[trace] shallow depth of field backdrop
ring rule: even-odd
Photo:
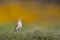
[[[36,24],[40,24],[39,25],[39,27],[42,27],[39,29],[43,29],[49,27],[49,28],[52,27],[60,28],[58,27],[60,24],[60,0],[0,0],[0,30],[1,32],[3,30],[4,32],[4,28],[8,29],[9,26],[10,27],[15,27],[16,21],[17,23],[18,17],[19,17],[23,19],[23,26],[25,23],[28,28],[35,24],[36,29],[37,28]],[[8,27],[6,27],[7,25]]]
[[[0,40],[60,40],[60,0],[0,0]],[[16,26],[17,21],[19,17],[22,19],[23,26],[21,31],[16,33],[13,32],[13,31]]]

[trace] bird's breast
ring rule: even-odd
[[[18,25],[22,27],[22,23],[18,23]]]

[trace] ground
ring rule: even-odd
[[[1,27],[0,27],[0,40],[60,40],[60,32],[59,33],[60,25],[54,25],[58,27],[53,27],[54,29],[53,29],[54,31],[52,31],[52,29],[50,30],[47,29],[45,31],[42,31],[40,30],[36,27],[37,29],[34,28],[30,28],[30,29],[26,27],[25,27],[25,24],[20,32],[13,32],[13,30],[15,26],[15,24],[5,24],[5,25],[0,25]],[[47,30],[48,30],[48,31]]]

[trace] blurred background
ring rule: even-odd
[[[38,25],[46,27],[54,24],[54,25],[59,24],[60,26],[60,0],[0,0],[0,25],[6,24],[7,22],[7,24],[10,23],[16,23],[18,19],[18,17],[22,18],[23,19],[23,23],[31,25],[34,24],[40,24]]]
[[[0,40],[60,40],[60,0],[0,0]],[[17,30],[15,33],[14,30],[15,29],[18,18],[21,18],[22,20],[22,27],[19,33]]]

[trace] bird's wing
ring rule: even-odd
[[[18,23],[17,23],[15,29],[18,25]]]
[[[18,27],[18,23],[17,23],[14,29],[15,32],[16,30],[17,25]]]

